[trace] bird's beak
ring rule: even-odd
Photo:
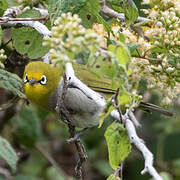
[[[28,83],[30,84],[28,85],[33,85],[37,84],[37,81],[34,79],[30,79]]]

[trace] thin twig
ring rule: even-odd
[[[0,46],[0,50],[1,49],[8,45],[12,40],[12,38],[10,39],[6,42]]]
[[[38,21],[44,20],[47,20],[49,16],[45,16],[38,18],[14,18],[13,15],[14,14],[16,15],[23,11],[21,11],[19,8],[20,7],[13,7],[15,8],[10,8],[5,11],[3,17],[0,17],[0,24],[3,28],[16,27],[20,27],[25,26],[34,28],[37,31],[43,36],[51,36],[51,31],[42,23]]]
[[[153,58],[145,57],[146,56],[141,56],[141,55],[138,49],[136,47],[136,52],[137,52],[139,57],[138,58],[144,59],[157,63],[161,63],[162,61],[162,59]]]
[[[37,21],[46,20],[44,21],[48,20],[49,17],[48,16],[44,16],[44,17],[28,18],[16,18],[4,17],[0,17],[0,23],[6,23],[12,21]]]
[[[114,172],[114,176],[116,177],[120,177],[121,179],[122,180],[123,180],[123,161],[117,168]]]
[[[42,143],[39,143],[39,142],[35,144],[35,146],[44,156],[56,169],[58,171],[60,171],[60,169],[57,163],[49,153],[46,148],[43,147]]]
[[[119,20],[123,21],[125,20],[125,16],[124,13],[119,13],[115,11],[112,9],[107,5],[105,0],[100,0],[100,6],[101,4],[100,10],[101,12],[110,17],[118,18]],[[147,18],[141,17],[137,17],[136,21],[139,22],[147,21],[151,21],[152,22],[153,20]],[[162,23],[160,22],[155,23],[159,26],[162,26]]]
[[[1,105],[0,107],[0,111],[3,111],[9,108],[20,99],[20,98],[16,96],[14,97],[6,103]]]

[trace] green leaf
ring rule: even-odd
[[[82,25],[87,28],[91,28],[92,26],[92,24],[96,22],[96,18],[100,19],[99,15],[98,14],[100,10],[100,4],[99,0],[87,0],[85,5],[81,9],[78,13],[80,18],[82,19]]]
[[[41,179],[33,176],[28,175],[18,174],[19,175],[15,176],[13,180],[39,180]]]
[[[100,10],[100,1],[98,0],[87,0],[85,7],[84,6],[85,10],[86,10],[96,16],[96,14],[97,16]]]
[[[33,28],[27,27],[24,27],[20,28],[17,29],[13,28],[12,27],[12,31],[13,45],[17,51],[18,52],[23,55],[27,55],[30,59],[36,59],[43,56],[49,51],[49,47],[45,46],[42,46],[43,39],[39,33],[35,30]]]
[[[125,43],[126,38],[125,37],[123,33],[119,33],[119,35],[118,40],[122,42],[123,43]]]
[[[134,44],[131,43],[127,44],[127,45],[130,52],[131,56],[138,56],[138,54],[136,50],[137,49],[141,55],[141,52],[139,48],[140,48],[138,44]]]
[[[1,137],[0,138],[0,157],[6,161],[11,168],[14,174],[16,171],[16,166],[18,159],[18,157],[16,153],[11,146],[8,141]]]
[[[25,96],[22,91],[22,80],[15,74],[14,74],[2,69],[0,69],[0,88],[3,88],[10,91],[15,95],[19,96],[21,98],[25,98]]]
[[[3,16],[4,11],[7,9],[8,5],[6,1],[7,0],[0,0],[0,16]]]
[[[73,14],[76,13],[86,4],[87,0],[49,0],[48,3],[48,11],[50,16],[53,21],[63,13],[72,12]]]
[[[111,166],[115,171],[117,168],[124,159],[128,156],[131,151],[131,146],[130,141],[127,134],[126,130],[122,124],[115,122],[114,122],[106,129],[105,136],[108,148],[109,160]]]
[[[36,59],[43,56],[49,51],[49,47],[45,46],[42,46],[43,38],[36,30],[30,27],[23,27],[19,28],[12,28],[11,30],[13,42],[13,45],[17,51],[18,52],[23,55],[27,55],[28,57],[32,59]],[[36,18],[34,17],[40,17],[41,15],[39,11],[34,10],[30,9],[31,10],[27,10],[17,17],[25,18],[28,17]]]
[[[87,28],[92,28],[92,24],[96,22],[96,16],[90,13],[86,9],[82,8],[78,13],[79,17],[81,18],[82,22],[81,22],[84,27]]]
[[[7,1],[5,0],[0,0],[0,9],[5,10],[7,9],[8,5]]]
[[[113,32],[110,25],[106,22],[102,16],[98,14],[96,17],[97,18],[97,22],[101,24],[103,24],[104,27],[107,32],[111,32],[113,35]]]
[[[126,90],[122,89],[120,89],[120,92],[118,97],[119,105],[126,105],[131,102],[131,99],[129,94]]]
[[[99,120],[99,124],[98,128],[100,128],[101,127],[103,123],[105,118],[114,110],[114,106],[113,108],[112,104],[110,100],[108,101],[107,101],[105,110],[100,114]]]
[[[101,56],[99,56],[98,58],[97,56],[96,63],[95,62],[92,68],[92,72],[93,71],[98,75],[101,77],[103,77],[105,75],[112,79],[116,76],[118,72],[116,71],[118,70],[117,63],[111,58],[110,57],[104,58]]]
[[[41,13],[37,10],[32,9],[28,9],[16,17],[21,18],[30,18],[31,17],[32,18],[41,17]]]
[[[113,5],[117,5],[120,6],[120,4],[124,1],[122,0],[108,0],[106,1]]]
[[[112,9],[120,13],[123,13],[124,11],[122,6],[116,5],[112,5]]]
[[[129,0],[129,4],[128,5],[126,0],[123,1],[126,3],[123,3],[127,5],[124,5],[125,20],[128,25],[133,24],[137,18],[138,16],[138,9],[133,1],[134,0]]]
[[[120,64],[121,66],[122,64],[127,71],[128,64],[129,66],[130,58],[131,58],[130,53],[128,49],[123,43],[119,42],[117,46],[116,44],[116,46],[111,44],[111,45],[108,46],[108,51],[112,52],[113,53]]]
[[[112,174],[106,179],[109,180],[121,180],[121,178],[119,177],[117,177],[113,174]]]
[[[13,134],[17,142],[24,145],[28,147],[33,147],[37,141],[43,140],[42,139],[43,137],[41,129],[40,119],[35,110],[30,106],[24,106],[20,112],[15,116],[12,119],[12,121],[15,127],[14,126]]]

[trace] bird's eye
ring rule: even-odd
[[[25,74],[24,81],[24,83],[27,83],[29,81],[27,75],[28,74]]]
[[[45,75],[43,75],[40,80],[40,82],[39,80],[40,84],[45,85],[47,83],[47,79]]]

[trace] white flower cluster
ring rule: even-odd
[[[145,53],[147,59],[133,58],[131,65],[132,69],[133,79],[140,79],[139,75],[146,77],[148,84],[148,88],[159,88],[164,96],[163,102],[165,105],[172,104],[173,98],[177,97],[178,94],[180,94],[180,13],[180,1],[174,0],[159,0],[158,2],[153,0],[146,1],[144,0],[144,3],[149,3],[152,8],[144,11],[147,13],[149,18],[153,20],[162,22],[162,26],[153,25],[151,29],[145,30],[145,36],[149,38],[151,43],[149,46],[149,50],[142,44],[148,44],[144,40],[140,43],[144,48],[141,48],[143,54]],[[151,54],[156,55],[157,62],[151,61],[149,55],[153,55]],[[154,49],[154,51],[150,50]]]
[[[55,22],[55,26],[53,26],[51,30],[52,34],[51,37],[46,37],[45,36],[43,45],[49,45],[51,48],[50,52],[52,60],[52,64],[54,65],[67,61],[74,61],[74,56],[83,51],[89,50],[89,51],[93,50],[98,49],[100,43],[100,39],[98,35],[93,31],[89,29],[85,29],[80,23],[81,23],[81,19],[76,15],[77,14],[73,15],[70,13],[66,13],[68,14],[63,13]]]
[[[4,54],[4,49],[0,49],[0,68],[4,68],[4,63],[3,65],[4,60],[8,57]]]
[[[150,4],[151,9],[146,9],[144,13],[147,13],[149,19],[154,20],[154,24],[149,30],[147,27],[143,35],[149,38],[149,41],[143,40],[145,39],[141,37],[137,37],[132,31],[123,27],[122,32],[126,38],[126,43],[138,44],[140,49],[142,58],[132,58],[130,65],[132,72],[130,79],[138,83],[142,77],[147,79],[148,84],[148,88],[158,88],[161,92],[163,96],[163,104],[168,105],[173,103],[173,99],[180,93],[180,1],[174,0],[144,0],[143,3],[146,4]],[[162,26],[159,26],[157,22],[161,22]]]

